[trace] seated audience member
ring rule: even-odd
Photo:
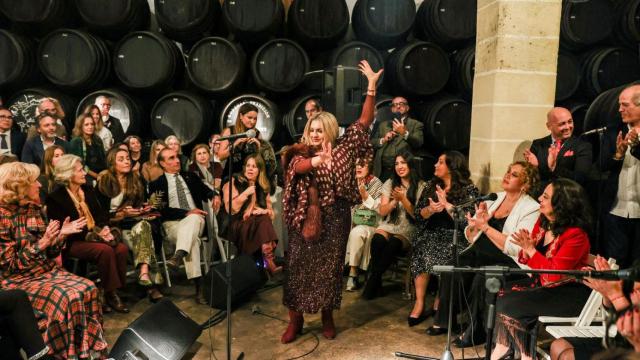
[[[141,138],[135,135],[131,135],[126,137],[123,143],[127,145],[131,159],[132,170],[140,174],[142,164],[149,160],[142,150],[142,142]]]
[[[258,116],[258,108],[252,104],[246,103],[239,108],[235,125],[224,129],[221,136],[227,136],[237,134],[244,133],[251,129],[255,130],[257,134],[255,138],[244,138],[236,139],[233,144],[233,157],[227,159],[222,176],[224,182],[228,181],[227,177],[229,173],[228,167],[231,166],[233,175],[242,171],[246,157],[256,153],[260,154],[265,163],[267,179],[270,181],[270,188],[273,193],[276,189],[275,176],[277,169],[277,165],[274,151],[272,145],[267,141],[263,139],[259,131],[256,127]],[[226,151],[222,156],[229,157],[228,141],[223,141],[220,147],[225,147]]]
[[[543,185],[556,178],[562,177],[571,179],[585,185],[592,163],[592,149],[589,143],[573,135],[574,126],[571,112],[565,108],[557,107],[548,112],[546,125],[550,132],[548,136],[534,140],[529,150],[525,150],[524,154],[525,158],[529,163],[538,168],[541,180]]]
[[[175,135],[171,135],[165,138],[164,142],[167,148],[171,149],[177,152],[180,161],[181,167],[181,171],[188,171],[189,159],[186,155],[183,154],[182,149],[182,144],[179,138]]]
[[[502,186],[503,191],[498,193],[495,201],[488,200],[479,204],[473,217],[467,214],[468,225],[463,233],[470,246],[459,255],[459,266],[479,267],[484,266],[504,266],[512,268],[518,268],[518,256],[520,248],[511,241],[512,234],[524,229],[531,231],[539,216],[539,204],[531,195],[536,193],[539,181],[537,169],[528,163],[522,161],[512,163],[503,177]],[[467,347],[482,344],[486,339],[484,327],[486,297],[485,274],[462,274],[461,279],[468,298],[470,322],[463,334],[453,342],[458,347]],[[450,302],[449,294],[441,291],[439,295],[440,304]],[[459,310],[459,292],[454,291],[454,311]],[[442,282],[450,281],[450,277],[442,274]],[[515,280],[522,276],[517,275],[506,278]]]
[[[111,224],[122,230],[130,230],[131,234],[129,241],[133,254],[134,266],[139,269],[138,284],[148,288],[147,292],[151,301],[155,302],[163,297],[155,285],[161,285],[164,280],[158,267],[155,249],[161,249],[162,244],[161,225],[158,214],[154,214],[151,206],[145,202],[145,188],[140,175],[132,169],[128,151],[121,149],[112,149],[107,156],[108,169],[101,173],[97,186],[97,196],[102,208],[108,210]]]
[[[395,167],[393,176],[384,183],[378,211],[383,218],[371,240],[370,274],[362,294],[365,299],[373,299],[382,295],[382,275],[402,251],[410,248],[410,240],[413,236],[415,231],[414,206],[426,187],[424,181],[420,180],[417,172],[411,165],[412,156],[406,152],[395,156]]]
[[[231,193],[232,201],[230,206],[228,202],[229,196],[229,181],[223,187],[223,199],[226,212],[231,212],[233,219],[226,230],[226,235],[229,241],[233,242],[242,254],[263,258],[266,269],[272,274],[282,269],[276,266],[274,252],[278,239],[272,224],[274,215],[269,194],[269,183],[266,177],[265,165],[261,157],[257,153],[246,157],[244,168],[241,174],[234,176],[231,187]]]
[[[214,177],[215,170],[214,165],[210,160],[210,148],[205,144],[198,144],[193,148],[191,156],[191,163],[189,166],[189,171],[195,173],[205,184],[211,188],[220,189],[221,177]]]
[[[0,106],[0,155],[7,155],[12,154],[19,158],[26,140],[26,136],[18,129],[13,127],[13,113],[8,109]]]
[[[11,290],[0,290],[0,324],[6,333],[0,336],[0,343],[4,345],[2,359],[22,359],[19,350],[24,350],[28,360],[47,359],[54,359],[47,355],[49,352],[49,347],[45,345],[42,336],[39,331],[33,309],[26,292],[19,289]]]
[[[100,138],[104,147],[105,153],[110,149],[114,142],[113,137],[110,130],[103,123],[101,115],[100,110],[96,105],[92,104],[85,107],[83,114],[89,114],[93,120],[95,125],[95,131],[96,135]]]
[[[616,325],[618,334],[615,340],[618,346],[624,349],[633,348],[636,352],[640,351],[640,317],[637,311],[631,311],[630,307],[640,305],[640,282],[633,283],[621,280],[611,281],[589,278],[584,278],[583,283],[592,289],[599,292],[602,296],[602,305],[605,310],[621,314]],[[559,338],[552,342],[550,349],[551,360],[590,360],[594,354],[605,350],[602,343],[603,338]],[[594,261],[594,268],[598,271],[607,271],[611,269],[606,259],[597,256]],[[628,341],[618,341],[618,335],[624,336]],[[636,262],[634,266],[640,265]]]
[[[148,183],[154,181],[161,176],[164,172],[157,162],[158,155],[162,150],[166,148],[163,140],[156,140],[152,142],[149,160],[142,165],[141,173],[144,179]]]
[[[216,192],[208,187],[194,174],[180,171],[181,166],[178,154],[175,150],[167,148],[160,151],[158,155],[158,162],[165,174],[149,184],[149,190],[150,196],[155,196],[159,204],[167,240],[176,244],[176,252],[167,262],[168,266],[175,270],[180,264],[184,262],[187,279],[193,279],[196,288],[195,301],[200,304],[207,304],[199,282],[202,275],[200,264],[200,236],[205,226],[205,218],[207,214],[202,208],[202,203],[211,199],[213,204],[213,210],[217,211],[220,205],[220,197]]]
[[[86,219],[82,218],[72,221],[67,217],[62,222],[52,219],[47,226],[42,216],[39,197],[38,169],[36,165],[21,163],[10,163],[0,166],[0,287],[5,290],[20,289],[27,293],[43,334],[45,344],[49,347],[49,354],[57,358],[74,358],[89,359],[96,352],[106,351],[107,345],[103,335],[99,296],[99,291],[90,280],[74,275],[58,267],[54,260],[64,245],[67,237],[79,233],[86,224]],[[36,339],[31,345],[37,347],[38,343]],[[18,339],[28,341],[28,337]],[[25,324],[26,318],[19,321]]]
[[[222,158],[224,153],[228,158],[228,142],[224,142],[225,147],[222,142],[216,141],[221,136],[218,134],[213,134],[210,138],[209,146],[211,150],[211,162],[214,170],[213,174],[215,178],[222,178],[226,157]]]
[[[55,174],[54,169],[57,162],[65,153],[63,147],[57,145],[53,145],[45,150],[43,161],[38,179],[41,185],[40,192],[40,199],[41,203],[45,203],[46,198],[53,190],[56,184],[55,179]]]
[[[97,180],[98,174],[106,168],[106,158],[102,141],[95,133],[95,122],[89,114],[81,114],[76,120],[75,125],[72,132],[73,138],[68,145],[69,153],[80,157],[85,165],[85,171],[92,181]]]
[[[102,308],[107,312],[113,310],[123,313],[130,312],[119,296],[117,290],[125,285],[128,247],[118,240],[120,236],[119,229],[108,227],[108,213],[101,208],[92,186],[86,184],[86,175],[81,159],[77,156],[69,154],[61,156],[55,167],[55,180],[62,185],[57,187],[49,195],[46,200],[46,211],[49,219],[61,221],[68,217],[73,220],[80,219],[86,219],[86,225],[80,233],[69,236],[62,257],[73,257],[90,262],[95,263],[98,269],[98,275],[101,281],[100,285],[104,292],[106,303]]]
[[[15,162],[19,162],[19,161],[18,157],[12,154],[0,154],[0,165],[7,163]]]
[[[114,143],[118,143],[123,141],[125,137],[125,130],[122,125],[120,119],[117,118],[111,115],[111,98],[102,95],[95,98],[95,104],[100,110],[102,119],[104,126],[108,128],[112,135]]]
[[[62,146],[67,152],[68,143],[61,138],[56,136],[56,119],[47,113],[39,115],[36,119],[37,131],[40,135],[29,138],[26,142],[22,150],[22,154],[20,158],[22,162],[34,164],[41,167],[44,152],[50,145],[57,145]]]
[[[358,268],[366,271],[368,268],[370,257],[371,240],[380,221],[378,210],[382,194],[383,186],[382,182],[372,174],[372,162],[365,159],[357,159],[355,167],[355,175],[358,185],[358,190],[362,202],[352,209],[352,222],[353,226],[349,234],[345,262],[350,268],[346,289],[348,291],[354,291],[359,287],[358,280]]]
[[[439,156],[434,171],[434,178],[427,183],[426,187],[414,208],[414,215],[416,219],[416,230],[412,238],[411,271],[415,286],[416,298],[413,308],[408,318],[408,326],[414,326],[423,321],[435,311],[433,326],[427,329],[427,334],[433,336],[445,333],[448,326],[448,303],[437,302],[437,296],[432,310],[424,312],[425,298],[429,279],[435,265],[449,265],[453,263],[453,239],[454,227],[453,212],[455,206],[467,203],[469,199],[477,197],[479,192],[470,179],[470,173],[465,156],[457,151],[448,151]],[[438,293],[448,293],[450,284],[446,281],[441,281]],[[472,211],[474,206],[470,204],[465,207],[465,211]],[[457,251],[461,251],[464,247],[460,240]]]
[[[55,124],[56,130],[56,135],[67,142],[68,140],[66,125],[64,121],[65,117],[65,114],[59,102],[54,98],[42,98],[35,110],[35,114],[36,118],[45,113],[52,116],[56,120]],[[27,134],[27,140],[38,135],[37,126],[37,119],[36,124],[29,127]]]
[[[408,101],[402,97],[397,97],[392,100],[391,108],[393,117],[390,119],[381,119],[371,136],[371,142],[375,150],[374,167],[374,173],[381,181],[385,181],[393,175],[394,171],[394,167],[395,155],[404,152],[414,154],[416,150],[420,149],[424,141],[423,128],[423,123],[409,117],[409,108]]]
[[[307,100],[305,104],[305,111],[306,119],[308,120],[315,115],[323,111],[323,109],[319,100],[315,98],[314,98]]]
[[[607,256],[615,258],[620,268],[626,268],[635,260],[640,258],[640,202],[640,149],[638,137],[640,130],[640,86],[636,85],[625,89],[619,96],[619,110],[622,120],[617,126],[610,127],[604,134],[600,162],[604,171],[608,171],[609,175],[603,186],[601,205],[602,213],[602,226],[605,230],[604,235],[604,246]]]
[[[517,261],[534,269],[577,270],[587,266],[590,246],[587,233],[591,222],[588,201],[582,187],[571,179],[559,178],[551,181],[539,198],[541,215],[531,233],[525,229],[513,234],[511,240],[521,248]],[[579,314],[589,295],[589,288],[563,275],[551,274],[541,274],[529,278],[513,287],[508,283],[504,289],[512,289],[497,298],[495,336],[495,346],[490,358],[497,359],[507,354],[512,346],[517,347],[523,359],[531,359],[536,354],[530,343],[531,339],[530,333],[536,324],[539,316],[556,316],[571,317]]]

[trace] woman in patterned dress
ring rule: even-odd
[[[382,182],[372,174],[373,167],[373,163],[364,159],[357,159],[355,169],[355,174],[358,185],[358,189],[362,202],[352,208],[354,215],[356,210],[367,210],[375,212],[376,216],[372,220],[373,225],[355,224],[349,234],[345,263],[350,266],[350,271],[346,287],[346,291],[355,291],[358,287],[358,268],[366,271],[369,265],[370,257],[371,240],[374,235],[375,231],[380,219],[377,213],[383,186]]]
[[[359,202],[354,169],[356,158],[372,159],[372,148],[369,142],[369,127],[373,119],[376,83],[383,71],[374,72],[366,61],[362,61],[359,66],[361,71],[368,79],[367,95],[360,118],[347,128],[343,136],[338,138],[338,122],[331,113],[321,112],[310,119],[305,127],[301,143],[291,146],[283,156],[283,169],[286,169],[284,199],[284,213],[289,235],[289,247],[286,260],[283,302],[289,309],[290,322],[281,339],[282,343],[293,342],[303,326],[303,313],[316,313],[322,310],[323,336],[328,339],[334,339],[336,332],[331,311],[340,307],[342,291],[342,273],[350,224],[350,208]]]
[[[418,202],[414,209],[416,221],[416,232],[412,240],[413,246],[411,261],[411,272],[414,279],[416,295],[416,301],[407,321],[414,325],[428,317],[433,311],[423,314],[425,296],[430,274],[434,265],[448,265],[453,263],[453,248],[452,241],[454,229],[453,210],[455,206],[474,199],[479,193],[478,189],[473,185],[465,156],[457,151],[448,151],[438,157],[434,172],[435,177],[429,181]],[[433,326],[426,331],[430,335],[437,335],[446,332],[448,309],[448,304],[434,304],[434,308],[438,308]],[[458,252],[467,247],[460,231],[459,246]],[[440,285],[440,291],[448,291],[449,282],[443,280]],[[464,209],[464,213],[473,211],[473,204],[471,203]]]
[[[23,163],[10,163],[0,166],[0,269],[2,273],[2,281],[0,287],[7,289],[22,289],[28,294],[45,341],[52,355],[65,359],[90,358],[92,352],[102,352],[108,347],[103,335],[98,289],[90,280],[76,276],[58,267],[53,259],[58,255],[67,236],[80,232],[86,224],[86,220],[82,218],[72,221],[65,219],[62,225],[57,221],[52,221],[46,226],[39,203],[39,189],[41,185],[37,180],[39,173],[37,166]]]

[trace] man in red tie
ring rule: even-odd
[[[591,144],[573,136],[574,125],[571,113],[566,108],[556,107],[548,111],[546,125],[550,132],[548,136],[534,140],[530,148],[524,152],[525,159],[531,164],[538,168],[543,185],[556,178],[561,177],[572,179],[584,185],[592,165],[592,153]]]

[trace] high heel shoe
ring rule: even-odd
[[[326,339],[331,340],[336,337],[336,331],[335,326],[332,315],[332,310],[325,310],[323,309],[321,313],[322,325],[322,334]]]
[[[153,283],[150,279],[150,277],[149,272],[146,272],[142,273],[142,271],[138,277],[138,284],[144,287],[149,287],[153,285]],[[143,275],[144,277],[146,274],[147,279],[143,279]]]
[[[420,316],[416,318],[409,315],[407,319],[408,323],[408,326],[411,327],[415,326],[421,323],[430,317],[434,315],[435,311],[432,309],[430,309],[425,312],[423,312]]]
[[[426,329],[426,331],[427,335],[432,336],[436,336],[441,335],[447,333],[447,328],[443,327],[438,327],[432,326]]]

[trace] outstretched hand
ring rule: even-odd
[[[322,151],[315,154],[320,158],[321,162],[327,164],[331,161],[332,157],[332,146],[330,142],[324,142],[322,145]]]
[[[375,73],[369,64],[366,60],[362,60],[359,64],[358,67],[359,69],[366,78],[371,82],[376,83],[379,79],[384,70],[382,69],[376,72]]]

